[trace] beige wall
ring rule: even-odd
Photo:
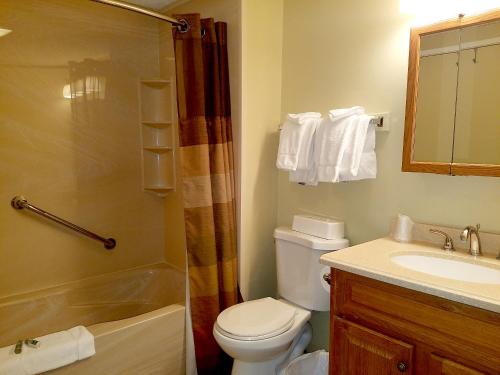
[[[404,212],[418,221],[463,226],[480,222],[485,230],[500,231],[500,179],[481,177],[455,177],[401,172],[401,157],[406,89],[409,29],[408,19],[399,14],[399,0],[364,1],[360,0],[321,0],[305,4],[300,0],[285,0],[284,17],[283,74],[283,112],[321,111],[325,113],[328,109],[356,105],[365,106],[368,112],[390,111],[392,120],[390,133],[377,133],[377,150],[379,173],[376,180],[339,184],[321,184],[317,187],[305,187],[289,183],[286,173],[279,173],[278,204],[278,224],[289,224],[295,212],[309,212],[342,218],[346,223],[347,237],[355,244],[387,235],[390,220],[399,212]],[[313,315],[314,339],[311,349],[328,346],[328,313]]]
[[[82,0],[29,0],[23,1],[8,0],[0,2],[0,27],[14,30],[0,41],[0,296],[41,288],[98,274],[162,261],[164,257],[164,204],[162,199],[142,191],[141,151],[138,102],[138,81],[140,77],[155,77],[159,75],[158,52],[158,22],[149,18]],[[102,235],[115,237],[119,245],[112,252],[106,251],[101,244],[38,218],[28,212],[14,211],[9,204],[10,198],[21,193],[35,204]],[[98,75],[105,78],[105,97],[97,100],[89,95],[74,100],[63,98],[63,86],[70,82],[69,61],[81,62],[91,58],[80,67],[89,70],[82,75],[93,75],[92,68],[102,62],[105,68],[98,68]]]
[[[240,254],[240,283],[242,294],[245,299],[251,299],[274,295],[276,290],[275,252],[273,238],[273,231],[276,225],[277,195],[277,172],[275,164],[278,136],[277,130],[280,122],[281,94],[282,45],[283,37],[283,0],[269,1],[243,0],[242,11],[242,73],[243,77],[242,92],[241,167],[241,210],[240,223],[241,231]]]

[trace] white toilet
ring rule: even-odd
[[[214,337],[223,350],[234,359],[232,375],[275,375],[290,361],[302,354],[311,340],[312,330],[308,322],[311,316],[311,311],[329,311],[329,286],[323,279],[323,275],[330,272],[329,268],[320,264],[319,259],[322,254],[347,247],[350,243],[344,237],[344,224],[337,221],[309,216],[295,215],[293,229],[282,227],[275,229],[277,272],[279,300],[269,297],[237,304],[220,313],[213,329]]]

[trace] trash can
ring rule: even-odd
[[[318,351],[302,355],[291,361],[286,367],[284,371],[284,375],[328,375],[329,353],[324,350],[318,350]]]

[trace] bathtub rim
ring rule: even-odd
[[[185,277],[186,271],[165,262],[154,263],[110,272],[87,277],[52,286],[39,288],[34,290],[4,296],[0,297],[0,308],[14,304],[28,302],[32,300],[65,293],[76,288],[81,284],[99,284],[99,282],[115,279],[119,275],[137,271],[170,269]],[[181,303],[179,301],[175,303]]]

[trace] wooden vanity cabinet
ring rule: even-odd
[[[341,375],[378,375],[395,374],[434,375],[442,374],[451,375],[474,375],[483,374],[500,375],[500,314],[466,305],[335,269],[332,269],[331,293],[330,344],[330,374]]]

